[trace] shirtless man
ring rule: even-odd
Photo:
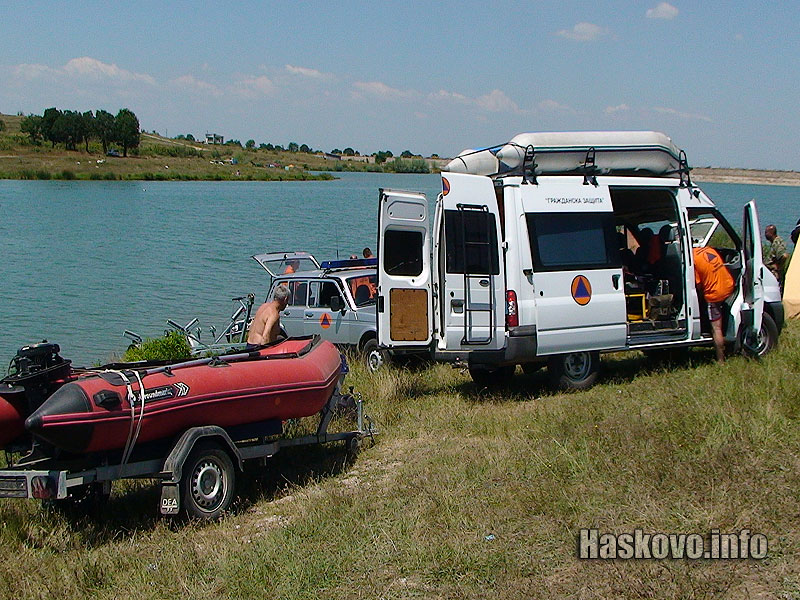
[[[289,290],[286,285],[282,284],[276,287],[272,301],[262,304],[257,311],[250,328],[247,340],[248,348],[254,347],[276,341],[280,332],[280,312],[284,310],[288,304],[289,298]]]

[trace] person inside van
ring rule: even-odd
[[[292,274],[296,272],[299,267],[299,260],[295,259],[291,259],[293,260],[289,260],[283,274]]]
[[[695,280],[698,297],[701,303],[701,312],[704,302],[710,324],[718,362],[724,362],[724,338],[722,328],[722,310],[724,301],[733,293],[736,284],[719,254],[713,247],[699,247],[693,249],[694,259]]]

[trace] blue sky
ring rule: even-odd
[[[291,141],[326,150],[350,146],[365,153],[386,149],[452,156],[464,148],[495,145],[522,131],[610,129],[650,129],[663,131],[688,153],[690,164],[800,170],[800,153],[796,149],[800,126],[800,42],[800,3],[711,2],[695,3],[647,1],[419,2],[247,2],[25,3],[4,1],[0,11],[0,113],[40,113],[49,106],[82,110],[132,108],[144,128],[164,134],[219,132],[227,138],[286,144]]]

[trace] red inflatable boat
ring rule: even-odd
[[[172,437],[193,426],[216,425],[224,428],[266,421],[305,417],[319,412],[332,395],[343,369],[342,357],[331,343],[315,338],[285,340],[257,350],[169,365],[141,364],[116,364],[88,371],[74,369],[58,355],[58,346],[51,344],[46,353],[51,358],[40,364],[50,375],[42,378],[41,369],[35,369],[39,391],[46,399],[36,408],[35,384],[7,377],[0,386],[0,447],[29,433],[40,442],[73,453],[89,453],[124,449],[133,441],[139,444]]]

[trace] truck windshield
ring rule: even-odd
[[[376,302],[377,274],[366,274],[347,278],[347,284],[354,299],[356,307],[368,305]]]

